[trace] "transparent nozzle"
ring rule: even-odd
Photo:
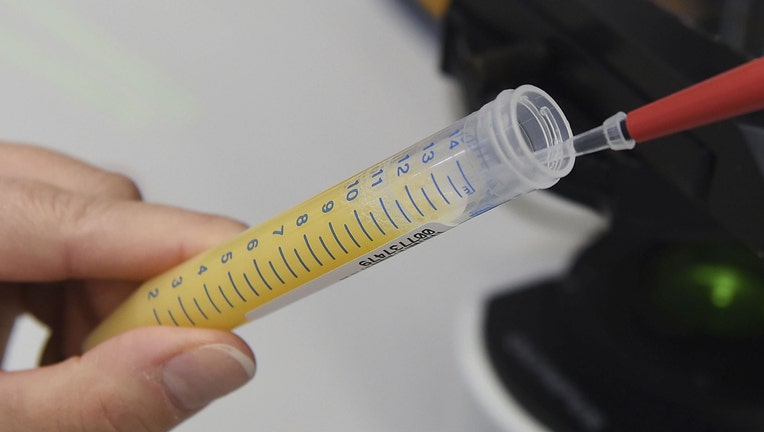
[[[553,146],[548,147],[534,153],[537,158],[548,163],[556,160],[583,155],[607,149],[616,150],[628,150],[633,149],[636,143],[628,134],[625,127],[626,113],[619,112],[604,121],[602,125],[577,135]]]

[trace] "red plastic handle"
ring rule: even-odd
[[[764,56],[673,94],[627,113],[626,124],[629,133],[636,142],[642,142],[679,132],[764,108]]]

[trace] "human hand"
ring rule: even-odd
[[[0,431],[167,431],[215,399],[243,385],[255,372],[254,354],[241,339],[229,332],[211,330],[151,327],[134,330],[110,339],[83,354],[80,349],[87,334],[138,286],[139,282],[191,257],[241,231],[245,226],[230,220],[141,202],[138,190],[130,180],[56,153],[33,147],[0,143],[0,359],[15,317],[26,310],[48,326],[52,332],[40,362],[46,366],[26,371],[0,372]]]

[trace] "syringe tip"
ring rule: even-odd
[[[590,153],[606,149],[619,150],[626,150],[633,149],[636,143],[629,135],[625,125],[626,113],[619,112],[604,121],[602,125],[575,136],[571,139],[573,147],[573,151],[576,156]]]
[[[563,159],[587,154],[607,149],[616,150],[625,150],[634,149],[636,142],[629,135],[625,122],[626,114],[619,112],[604,121],[602,125],[546,148],[541,149],[534,152],[534,157],[542,163],[552,163]]]

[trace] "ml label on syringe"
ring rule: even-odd
[[[419,244],[426,240],[433,238],[451,228],[452,227],[437,223],[429,223],[419,229],[401,237],[395,241],[372,251],[369,255],[355,263],[358,269],[361,270],[372,266],[396,255],[399,253]]]
[[[326,287],[371,267],[443,233],[453,227],[438,223],[428,223],[362,256],[358,260],[347,263],[303,285],[284,294],[277,298],[250,311],[246,315],[247,320],[255,320]]]

